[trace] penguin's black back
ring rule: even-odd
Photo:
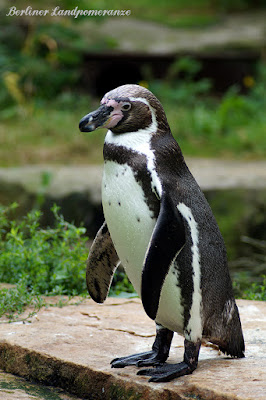
[[[170,193],[170,197],[176,202],[175,206],[182,202],[189,207],[197,224],[199,239],[198,245],[200,257],[202,304],[203,332],[203,337],[218,345],[221,351],[236,357],[243,357],[244,342],[238,310],[234,298],[232,284],[229,272],[225,244],[211,209],[203,193],[186,165],[180,148],[170,132],[164,135],[153,136],[152,145],[156,155],[156,170],[165,189]],[[185,325],[189,318],[192,301],[193,285],[192,255],[191,250],[192,243],[188,225],[185,224],[187,243],[176,258],[176,264],[179,270],[179,281],[181,286],[184,311]]]

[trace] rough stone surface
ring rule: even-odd
[[[90,25],[85,21],[80,28],[90,44],[93,38],[104,36],[111,37],[117,43],[116,50],[122,52],[139,52],[149,54],[169,54],[187,51],[193,52],[206,51],[212,51],[219,52],[227,48],[261,49],[265,44],[265,12],[260,11],[232,15],[225,18],[218,23],[210,27],[197,28],[191,29],[177,29],[168,27],[157,23],[146,21],[140,21],[133,18],[120,18],[116,19],[108,18],[100,24],[90,21]]]
[[[0,371],[0,399],[3,400],[80,400],[75,396],[69,395],[59,388],[53,388],[30,382],[22,378]]]
[[[83,166],[67,166],[36,165],[32,166],[27,166],[8,168],[0,168],[0,187],[8,185],[19,186],[26,191],[34,195],[41,190],[44,194],[59,198],[75,192],[88,192],[92,202],[98,204],[101,200],[101,188],[102,166],[93,165]],[[203,190],[218,189],[233,189],[238,188],[257,189],[266,188],[266,161],[234,161],[196,158],[186,158],[186,162]],[[50,180],[48,186],[41,188],[42,177],[44,173],[50,173]]]
[[[92,203],[99,203],[101,200],[101,189],[102,166],[80,166],[78,167],[72,166],[31,165],[27,166],[6,168],[0,168],[0,185],[19,186],[25,191],[33,195],[40,192],[57,198],[63,197],[76,192],[86,192],[90,195]],[[49,183],[44,187],[42,187],[42,178],[43,174],[50,174]]]
[[[154,323],[145,315],[139,299],[122,299],[108,298],[104,305],[97,305],[90,299],[78,305],[69,305],[63,308],[49,307],[40,311],[31,323],[6,323],[2,320],[0,326],[0,368],[8,372],[62,388],[83,398],[96,399],[129,399],[170,400],[198,398],[202,400],[223,400],[227,399],[242,400],[261,400],[266,398],[265,354],[266,334],[266,303],[238,300],[246,344],[246,359],[232,359],[218,353],[213,347],[203,346],[198,368],[192,375],[183,377],[169,383],[149,383],[146,377],[136,376],[137,368],[110,369],[110,360],[115,357],[148,350],[154,341]],[[170,354],[169,362],[179,362],[183,356],[183,338],[176,334]]]
[[[20,205],[12,215],[18,218],[23,216],[37,205],[41,210],[43,214],[41,221],[42,226],[52,226],[54,219],[51,209],[53,203],[57,203],[65,219],[78,225],[83,224],[89,237],[93,238],[103,222],[103,217],[101,201],[102,166],[90,165],[84,166],[66,166],[37,165],[15,168],[0,168],[0,204],[8,205],[15,201]],[[208,191],[213,199],[213,191],[244,190],[248,196],[244,196],[242,192],[238,193],[239,201],[243,201],[243,195],[249,204],[248,209],[259,212],[259,203],[263,204],[266,193],[266,161],[251,161],[247,162],[192,158],[185,159],[189,167],[208,198]],[[46,181],[46,185],[42,185],[42,181]],[[254,195],[257,200],[254,204]]]

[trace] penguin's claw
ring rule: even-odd
[[[142,353],[134,354],[133,355],[119,358],[116,358],[111,361],[111,367],[114,368],[123,368],[127,366],[134,365],[138,367],[147,366],[157,366],[161,364],[162,360],[159,359],[158,354],[157,352],[152,350],[152,351]]]
[[[185,362],[180,362],[182,363],[174,364],[166,364],[166,363],[155,368],[149,369],[144,369],[137,372],[137,375],[141,375],[150,376],[149,382],[167,382],[184,375],[190,374],[194,371],[194,367],[190,366]]]

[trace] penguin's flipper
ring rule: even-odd
[[[171,263],[182,249],[186,241],[185,234],[185,228],[182,216],[181,215],[171,199],[169,194],[163,193],[161,201],[160,211],[146,254],[142,275],[142,284],[141,293],[143,306],[147,314],[151,319],[155,319],[158,308],[161,289],[165,278],[169,270]]]
[[[99,303],[103,303],[107,297],[112,279],[115,271],[119,263],[119,260],[110,235],[106,222],[105,221],[99,230],[95,238],[91,247],[87,262],[86,275],[87,288],[93,300]]]

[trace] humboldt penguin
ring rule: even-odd
[[[107,128],[103,151],[104,165],[102,184],[102,202],[105,221],[96,236],[88,256],[86,279],[89,293],[96,302],[102,303],[106,299],[114,273],[120,261],[141,300],[145,311],[156,323],[156,336],[151,351],[118,358],[111,361],[112,368],[120,368],[130,365],[141,367],[152,367],[139,370],[137,374],[151,376],[150,381],[161,382],[192,373],[197,367],[201,341],[209,341],[217,345],[222,352],[237,358],[244,357],[244,342],[238,310],[233,293],[224,242],[208,202],[188,168],[178,144],[171,133],[163,107],[157,98],[147,89],[138,85],[126,84],[106,93],[101,101],[100,107],[82,118],[79,127],[82,132],[90,132],[100,128]],[[184,336],[184,357],[182,362],[175,364],[166,364],[174,331]]]

